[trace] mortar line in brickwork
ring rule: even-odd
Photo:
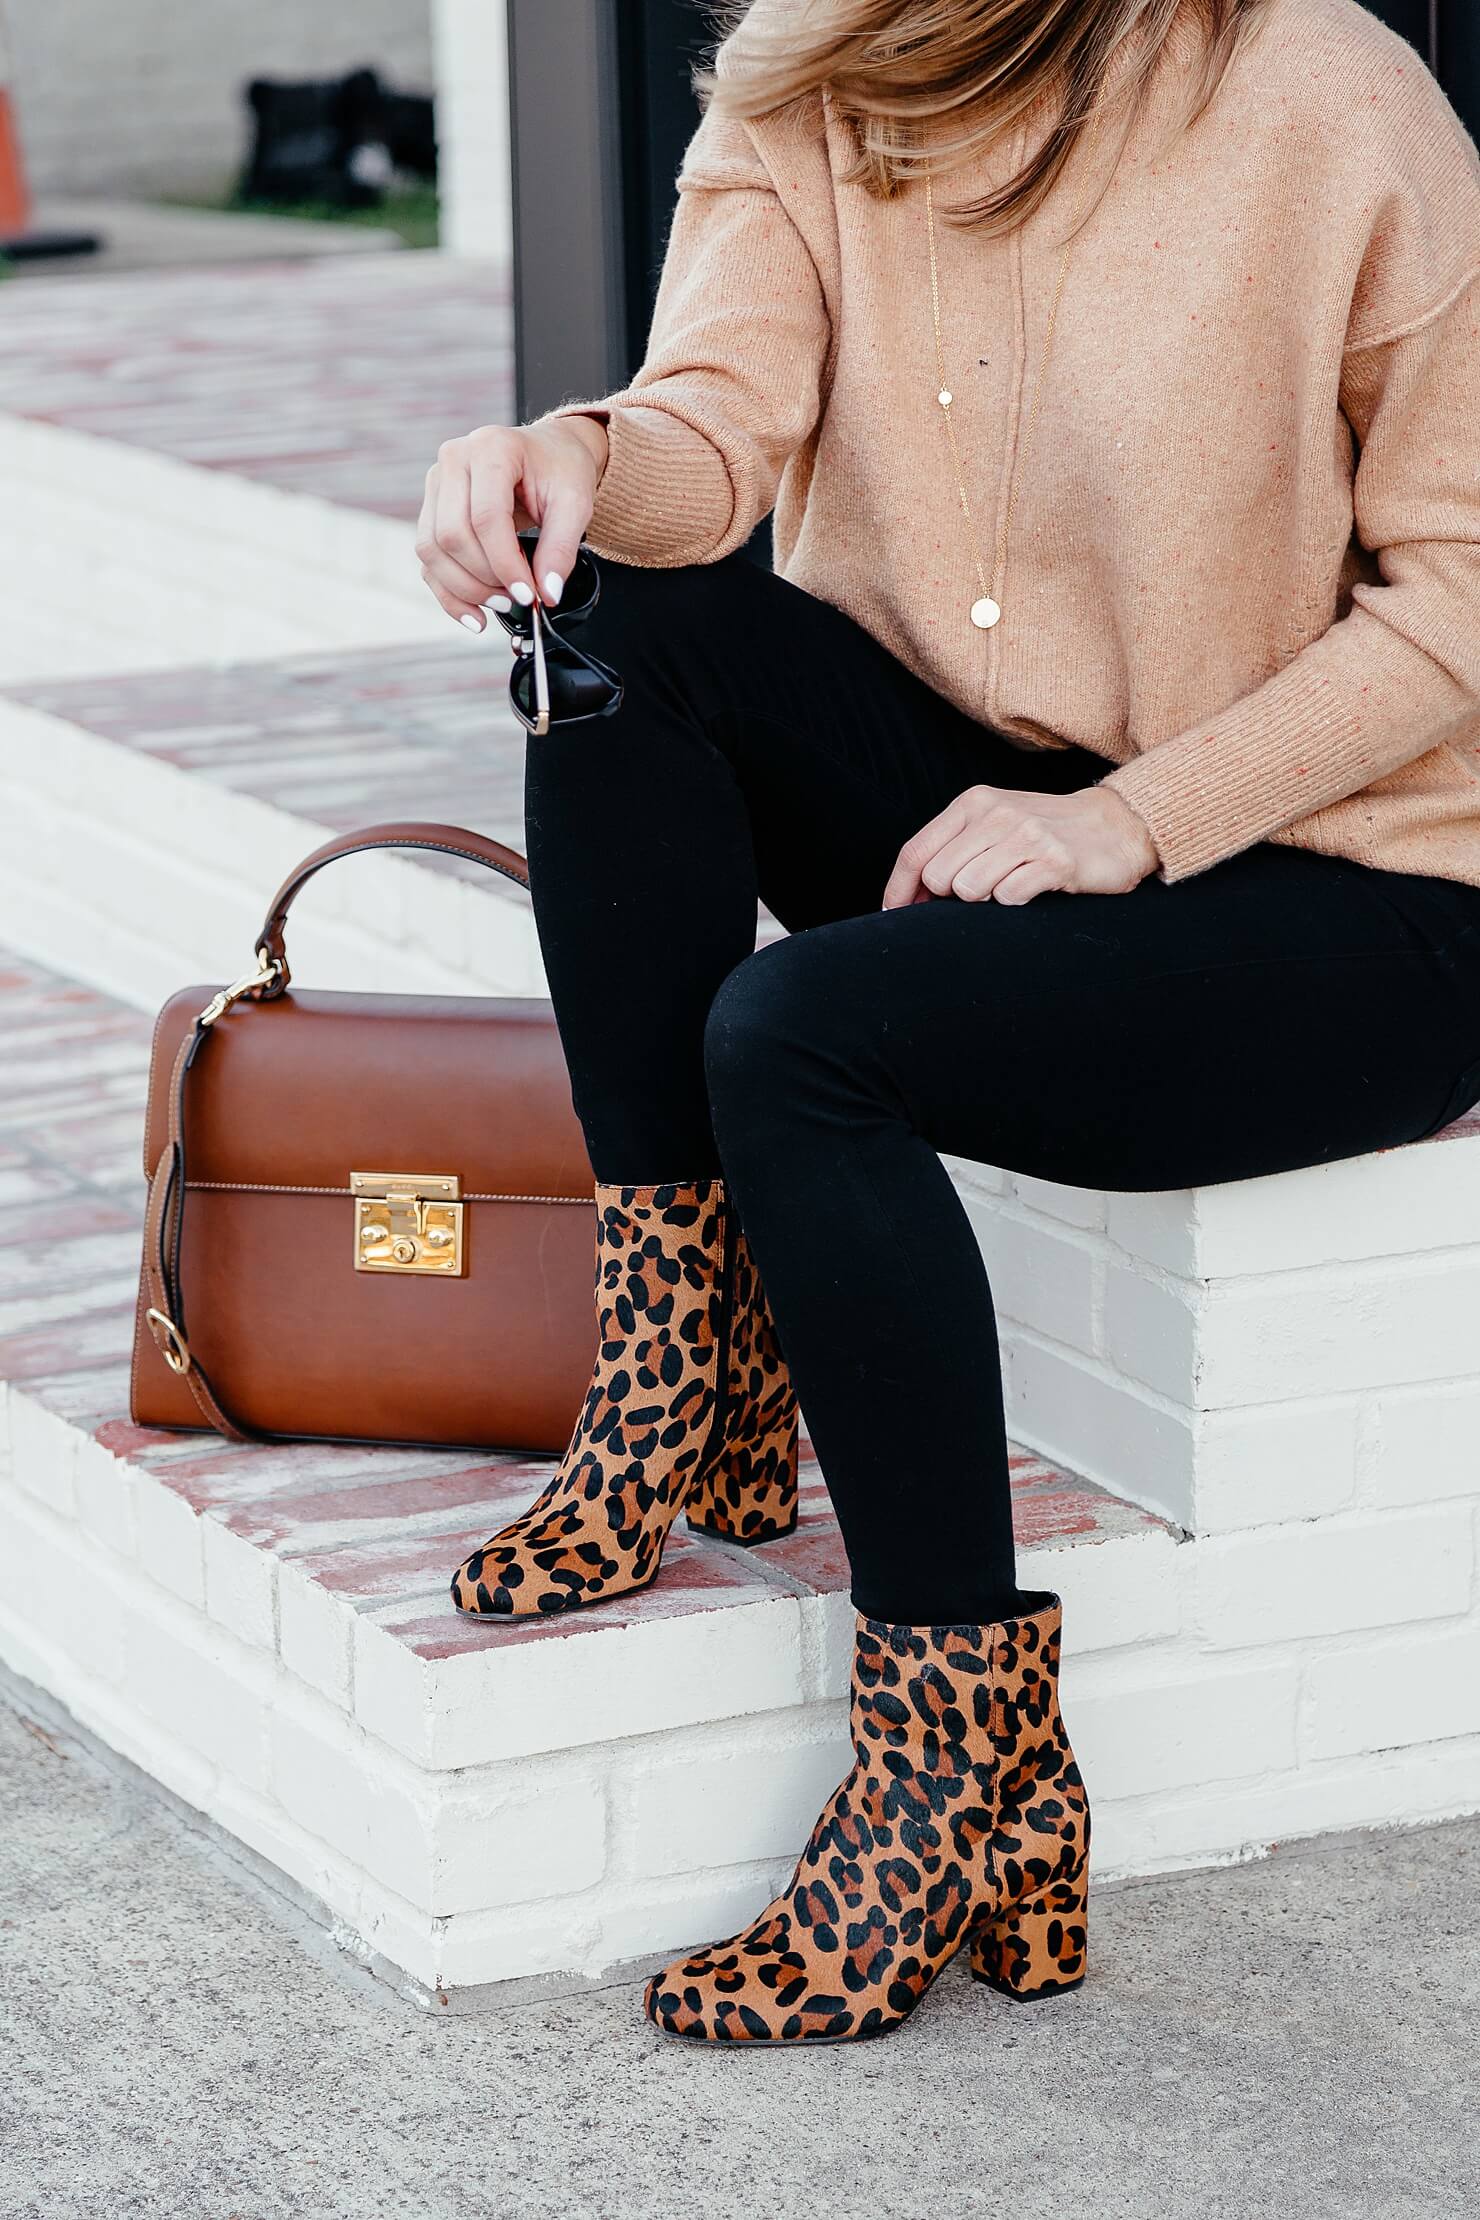
[[[1112,1385],[1128,1391],[1166,1416],[1183,1418],[1198,1411],[1199,1406],[1176,1402],[1163,1391],[1118,1368],[1113,1359],[1093,1354],[1076,1343],[1060,1340],[1017,1318],[1008,1316],[1005,1322],[1013,1338],[1062,1361],[1068,1361],[1077,1369],[1103,1385]]]
[[[1354,1427],[1353,1468],[1355,1484],[1353,1502],[1367,1509],[1379,1509],[1378,1479],[1384,1443],[1383,1394],[1360,1390],[1355,1396],[1356,1408]]]
[[[1382,1383],[1377,1387],[1328,1388],[1313,1396],[1297,1391],[1288,1395],[1225,1404],[1179,1403],[1138,1375],[1116,1368],[1113,1361],[1093,1356],[1076,1344],[1057,1340],[1021,1320],[1009,1317],[1006,1322],[1013,1336],[1025,1344],[1073,1366],[1102,1385],[1114,1385],[1167,1416],[1182,1419],[1214,1419],[1294,1407],[1313,1410],[1361,1402],[1372,1395],[1400,1397],[1476,1387],[1475,1374],[1449,1372],[1426,1375],[1418,1379]],[[1043,1451],[1050,1461],[1057,1461],[1057,1453]]]
[[[1413,1248],[1276,1266],[1257,1270],[1244,1269],[1187,1276],[1131,1256],[1137,1278],[1175,1294],[1180,1288],[1196,1288],[1200,1298],[1214,1298],[1229,1290],[1259,1294],[1299,1281],[1333,1289],[1360,1277],[1364,1287],[1377,1276],[1416,1266],[1442,1271],[1461,1256],[1480,1274],[1480,1247],[1474,1234]],[[1412,1145],[1419,1148],[1444,1145],[1454,1148],[1480,1146],[1480,1133],[1458,1142],[1420,1142]]]
[[[1108,1261],[1102,1246],[1092,1257],[1090,1281],[1089,1337],[1092,1355],[1106,1362],[1110,1362],[1107,1340],[1109,1317],[1109,1280]]]
[[[1036,1231],[1046,1231],[1056,1238],[1078,1247],[1103,1247],[1110,1239],[1104,1225],[1084,1225],[1025,1199],[1015,1187],[1009,1185],[998,1193],[973,1193],[972,1199],[981,1208],[1002,1221],[1020,1223]],[[1087,1194],[1101,1191],[1086,1189]]]

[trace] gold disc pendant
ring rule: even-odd
[[[1001,610],[997,602],[989,596],[983,596],[973,603],[970,610],[970,621],[977,629],[989,630],[999,622]]]

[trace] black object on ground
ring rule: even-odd
[[[101,243],[98,236],[81,232],[35,230],[11,237],[0,236],[0,262],[8,262],[89,255],[97,251]]]
[[[241,199],[257,202],[316,203],[345,209],[375,208],[397,171],[409,171],[431,182],[436,176],[435,108],[430,97],[399,92],[385,86],[374,71],[365,67],[336,80],[291,83],[265,79],[254,79],[245,92],[254,126],[250,155],[238,188]]]

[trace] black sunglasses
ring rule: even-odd
[[[558,609],[515,603],[510,612],[493,612],[516,646],[516,659],[509,680],[510,701],[518,718],[531,734],[542,737],[554,726],[612,714],[624,698],[621,679],[606,664],[576,648],[565,635],[565,627],[583,622],[599,600],[600,580],[594,555],[583,546],[567,579]],[[517,536],[527,560],[532,561],[540,535],[537,529],[524,529]]]

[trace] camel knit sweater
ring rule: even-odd
[[[647,354],[628,389],[565,408],[605,418],[611,445],[587,538],[598,554],[649,567],[712,561],[739,546],[773,505],[776,569],[846,611],[941,694],[1028,748],[1078,743],[1117,766],[1107,778],[1149,825],[1166,880],[1183,878],[1266,837],[1395,869],[1480,882],[1480,161],[1460,122],[1415,52],[1352,0],[1270,0],[1201,121],[1168,138],[1187,47],[1168,51],[1143,118],[1123,148],[1118,122],[1078,146],[1054,193],[1026,226],[999,240],[942,221],[941,207],[1018,168],[1047,111],[936,188],[943,337],[962,462],[988,572],[1016,457],[1021,479],[992,631],[968,621],[978,586],[937,396],[922,185],[882,202],[839,180],[849,149],[828,103],[744,125],[705,115],[687,153]],[[1032,444],[1021,454],[1065,229],[1107,172],[1110,186],[1075,245]]]

